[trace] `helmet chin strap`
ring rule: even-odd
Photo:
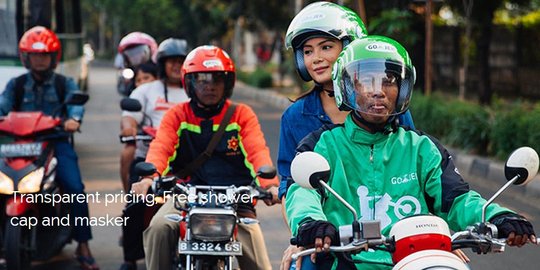
[[[320,89],[326,93],[329,97],[334,97],[334,90],[326,89],[324,88],[322,84],[319,83],[314,81],[315,85],[318,89]]]

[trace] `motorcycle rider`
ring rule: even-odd
[[[122,38],[119,43],[117,50],[120,55],[122,56],[123,64],[122,68],[134,71],[140,64],[148,62],[155,62],[155,56],[158,46],[154,38],[147,34],[142,32],[131,32]],[[131,76],[125,77],[121,75],[118,79],[117,89],[119,93],[128,97],[135,87],[134,76],[132,72]]]
[[[183,82],[192,101],[176,105],[165,114],[155,139],[151,144],[146,161],[154,164],[160,174],[177,173],[205,150],[219,123],[233,103],[229,99],[232,95],[235,79],[235,68],[232,60],[227,53],[218,47],[208,45],[198,47],[189,53],[182,68]],[[264,165],[272,165],[270,154],[256,115],[250,107],[244,104],[236,104],[232,117],[225,131],[211,157],[188,176],[186,180],[191,184],[217,185],[221,186],[236,185],[250,185],[255,175],[255,170]],[[144,233],[147,269],[169,269],[173,260],[172,254],[178,237],[178,224],[165,219],[164,215],[171,213],[181,213],[173,206],[173,200],[168,200],[159,210]],[[241,269],[271,269],[262,233],[258,223],[238,225],[238,239],[242,243],[244,255],[238,258]],[[266,188],[273,194],[274,199],[265,201],[269,205],[277,202],[277,178],[269,179],[258,178],[257,182],[261,187]],[[145,194],[152,183],[152,178],[146,177],[131,187],[136,194]],[[256,218],[254,205],[240,205],[237,214],[241,217]]]
[[[129,96],[135,87],[134,71],[140,64],[154,61],[158,46],[154,38],[147,34],[142,32],[131,32],[120,40],[117,50],[122,62],[119,71],[117,89],[120,94],[124,96]],[[125,193],[129,190],[128,184],[129,166],[133,160],[136,148],[134,144],[130,143],[126,143],[122,152],[120,159],[120,175]],[[127,70],[131,71],[129,76],[125,77],[123,73]],[[118,64],[115,58],[115,66]]]
[[[135,71],[135,86],[138,87],[143,84],[146,83],[154,81],[158,79],[157,71],[157,67],[155,63],[151,62],[147,62],[140,65],[139,65]]]
[[[357,14],[348,8],[329,2],[315,2],[302,9],[292,20],[287,30],[285,42],[287,49],[293,49],[296,69],[300,77],[305,81],[315,81],[314,88],[296,99],[293,104],[286,109],[281,118],[280,136],[278,158],[278,171],[281,177],[279,192],[279,197],[284,201],[288,186],[293,183],[290,171],[290,166],[295,154],[296,145],[309,133],[320,128],[344,122],[348,112],[339,110],[335,103],[331,73],[333,64],[344,47],[352,41],[367,35],[367,31],[363,23]],[[292,254],[298,251],[297,247],[292,245],[284,251],[281,267],[283,269],[289,269]],[[414,128],[413,121],[409,111],[399,117],[400,123]],[[298,270],[302,265],[302,257],[295,263]],[[303,269],[307,269],[310,260],[305,260]],[[283,209],[286,204],[282,203]]]
[[[486,201],[464,181],[454,165],[451,156],[437,140],[423,133],[398,125],[395,120],[397,116],[405,111],[409,104],[415,79],[414,68],[406,50],[397,42],[387,37],[369,36],[352,42],[344,50],[333,69],[335,99],[340,108],[352,111],[342,125],[312,133],[301,142],[298,151],[314,150],[328,160],[331,170],[328,184],[357,210],[361,220],[381,220],[382,234],[387,237],[392,226],[400,219],[393,208],[401,199],[406,198],[413,203],[401,209],[400,214],[406,216],[431,213],[445,219],[453,231],[464,230],[467,226],[481,221],[481,210]],[[336,198],[321,191],[305,189],[294,183],[287,193],[286,209],[290,226],[300,246],[314,246],[319,252],[328,250],[330,245],[339,245],[338,227],[350,223],[350,214]],[[520,246],[530,241],[536,243],[535,234],[530,222],[508,209],[494,204],[487,207],[486,218],[498,227],[499,237],[507,238],[507,244]],[[352,265],[352,260],[338,260],[338,264],[334,263],[334,257],[322,252],[317,258],[318,264],[323,267],[342,269],[392,269],[391,253],[381,250],[351,255],[354,262],[363,262]],[[403,178],[411,181],[390,181],[394,178]],[[378,200],[384,197],[390,200]]]
[[[22,76],[10,80],[0,97],[0,115],[4,116],[11,111],[41,111],[50,116],[70,94],[79,90],[73,79],[62,76],[54,71],[61,57],[61,44],[55,33],[43,26],[35,26],[24,33],[19,43],[19,55],[22,63],[30,71]],[[66,135],[64,140],[59,140],[54,143],[55,153],[58,163],[56,170],[56,179],[61,185],[66,194],[84,194],[84,185],[82,181],[76,153],[68,140],[69,134],[79,130],[84,112],[83,106],[67,106],[67,110],[62,110],[62,116],[65,120],[64,127]],[[79,243],[75,253],[77,259],[83,269],[99,269],[91,253],[88,242],[92,238],[91,229],[88,225],[73,226],[73,239]],[[89,218],[89,213],[87,201],[74,200],[70,205],[71,215],[70,224],[74,224],[75,217]],[[57,87],[59,81],[65,85]],[[64,89],[62,94],[57,88]]]
[[[143,84],[137,88],[131,93],[130,98],[137,99],[142,105],[142,112],[133,112],[123,111],[121,121],[121,136],[133,136],[137,134],[139,126],[151,126],[157,129],[166,111],[178,103],[190,100],[182,87],[181,78],[181,68],[188,51],[188,46],[186,41],[182,39],[169,38],[160,43],[157,53],[158,72],[160,79],[149,83]],[[123,232],[122,243],[124,254],[124,262],[121,268],[125,270],[132,269],[136,269],[136,260],[144,258],[144,254],[142,238],[142,234],[144,230],[144,217],[145,205],[141,203],[139,205],[130,207],[129,212],[130,219],[123,227]],[[148,147],[147,142],[137,141],[135,154],[134,158],[129,166],[129,182],[125,190],[130,190],[130,185],[139,180],[137,176],[133,171],[136,164],[145,160]],[[128,166],[128,164],[122,164],[122,166]]]

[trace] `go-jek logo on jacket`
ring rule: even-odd
[[[417,198],[409,195],[403,196],[395,200],[387,193],[383,195],[370,195],[367,186],[360,186],[357,190],[357,194],[359,198],[359,207],[361,216],[360,220],[381,220],[381,230],[392,223],[392,219],[389,215],[389,213],[393,213],[396,218],[400,219],[409,216],[421,213],[421,204]]]

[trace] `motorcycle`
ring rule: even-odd
[[[506,239],[497,239],[497,227],[486,220],[486,209],[499,195],[511,185],[527,185],[538,172],[539,162],[538,154],[531,147],[520,147],[512,153],[505,164],[505,175],[508,182],[491,197],[482,208],[482,222],[467,227],[465,231],[456,232],[451,235],[447,223],[441,218],[431,215],[415,215],[403,218],[392,226],[388,237],[382,236],[380,221],[359,221],[356,210],[326,183],[330,175],[330,167],[325,158],[314,152],[304,152],[296,156],[291,165],[291,171],[294,181],[301,186],[309,189],[324,188],[339,200],[352,214],[354,218],[353,224],[340,226],[339,231],[341,246],[331,246],[329,251],[336,253],[356,253],[372,249],[383,249],[392,253],[393,270],[445,269],[466,270],[470,269],[459,257],[452,253],[453,250],[469,248],[478,254],[499,253],[505,251]],[[315,248],[310,248],[292,255],[293,259],[315,253]]]
[[[242,256],[242,245],[237,239],[238,223],[250,224],[257,221],[251,218],[241,218],[237,216],[237,207],[239,203],[251,203],[257,199],[271,199],[272,195],[265,190],[255,185],[241,186],[212,186],[183,184],[176,176],[169,176],[165,177],[159,176],[151,187],[158,196],[169,197],[174,200],[175,208],[181,211],[181,215],[175,214],[165,215],[168,220],[178,223],[180,228],[180,235],[176,251],[177,259],[174,263],[174,269],[190,270],[195,269],[200,270],[211,269],[232,270],[235,256]],[[258,177],[270,179],[276,176],[276,169],[271,166],[262,166],[257,173]],[[157,172],[151,163],[140,163],[137,167],[139,175],[151,175]]]
[[[65,140],[67,135],[58,131],[63,130],[63,119],[55,115],[66,105],[82,105],[86,103],[89,95],[81,93],[74,93],[61,106],[54,111],[53,116],[46,115],[41,112],[10,112],[7,116],[0,118],[0,134],[3,138],[0,147],[0,202],[3,210],[0,217],[3,235],[3,247],[2,252],[6,261],[7,269],[28,269],[32,260],[46,260],[57,254],[71,239],[71,233],[72,229],[69,225],[69,206],[55,200],[62,195],[62,189],[55,180],[57,161],[54,151],[54,140]],[[50,222],[45,224],[46,220]]]

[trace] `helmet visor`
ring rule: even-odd
[[[354,110],[362,113],[379,116],[390,116],[402,113],[407,109],[412,91],[412,72],[405,67],[402,63],[389,60],[379,59],[371,59],[369,60],[360,60],[352,62],[344,68],[340,87],[344,93],[344,103]]]
[[[225,82],[226,76],[224,72],[199,72],[195,73],[191,73],[186,75],[186,79],[187,83],[189,83],[192,88],[193,89],[198,90],[203,89],[207,86],[212,85],[223,83]]]
[[[150,54],[150,48],[146,45],[136,45],[136,46],[126,49],[123,53],[126,66],[131,67],[135,67],[150,60],[151,55]]]

